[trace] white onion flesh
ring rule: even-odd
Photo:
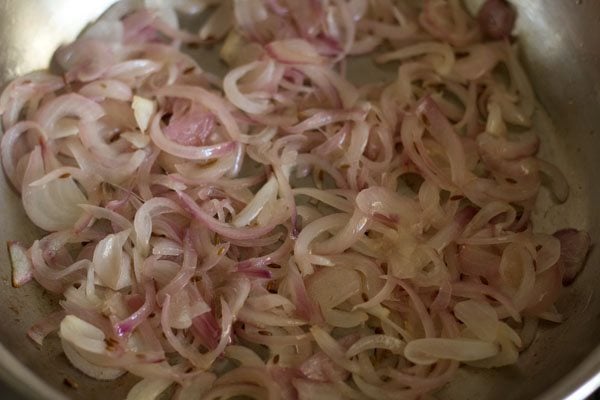
[[[110,234],[100,241],[94,250],[93,259],[96,274],[101,284],[115,290],[120,290],[131,285],[131,275],[130,258],[128,254],[123,252],[123,246],[129,237],[130,231],[126,230],[115,234]]]
[[[498,318],[495,310],[489,304],[472,300],[468,300],[456,304],[454,308],[454,312],[457,318],[461,321],[481,340],[491,342],[495,340],[497,336],[499,327],[498,322]]]
[[[142,133],[146,131],[152,118],[156,111],[156,104],[154,101],[138,96],[133,96],[132,107],[137,124]]]
[[[16,242],[8,242],[7,246],[11,264],[12,278],[12,283],[13,287],[19,287],[25,284],[31,280],[33,276],[32,272],[33,266],[27,254],[27,248]]]
[[[126,373],[126,371],[122,369],[102,367],[96,365],[88,361],[82,356],[77,351],[69,342],[63,342],[61,344],[65,355],[71,364],[86,375],[92,378],[103,381],[109,381],[117,379]]]

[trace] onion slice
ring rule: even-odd
[[[430,339],[419,339],[408,342],[404,351],[405,358],[418,365],[430,365],[440,360],[472,361],[481,360],[492,357],[498,353],[498,347],[491,343],[476,340],[458,339],[428,338]]]
[[[29,282],[33,277],[33,268],[32,263],[27,253],[27,249],[18,242],[10,241],[7,244],[8,252],[11,264],[12,282],[13,287],[17,288],[22,286]]]
[[[75,41],[59,48],[54,56],[61,73],[34,72],[16,79],[0,96],[0,113],[5,134],[0,145],[3,171],[20,195],[31,222],[49,233],[28,247],[11,240],[8,246],[14,288],[33,280],[59,297],[60,309],[32,327],[27,335],[38,344],[57,329],[66,358],[86,376],[111,381],[129,372],[140,379],[130,390],[127,399],[219,399],[245,397],[260,399],[407,399],[430,397],[458,374],[459,367],[493,368],[517,363],[519,353],[534,339],[539,320],[562,321],[555,305],[563,286],[572,283],[583,267],[592,242],[588,232],[567,227],[551,235],[538,232],[538,194],[547,183],[555,202],[565,202],[570,190],[559,168],[539,158],[541,138],[532,127],[535,97],[511,39],[515,10],[504,0],[486,0],[476,17],[466,11],[459,0],[425,0],[421,7],[388,0],[125,0],[117,2]],[[203,22],[197,33],[181,29],[180,12],[198,14]],[[218,76],[209,52],[224,37],[219,54],[229,68]],[[397,67],[360,74],[368,57]]]
[[[221,157],[233,151],[235,147],[234,142],[225,142],[213,145],[199,147],[195,146],[188,146],[179,144],[168,139],[164,134],[160,126],[162,115],[156,115],[152,120],[151,126],[149,132],[151,138],[154,144],[169,154],[186,159],[195,160],[208,160]]]

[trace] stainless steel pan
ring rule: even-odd
[[[570,200],[564,205],[555,205],[547,200],[545,214],[537,216],[545,226],[559,228],[567,225],[589,230],[595,242],[600,238],[600,155],[600,0],[513,0],[519,12],[518,28],[524,62],[530,73],[540,101],[556,130],[543,123],[538,126],[544,139],[544,157],[550,158],[566,172],[572,190]],[[559,307],[567,317],[562,325],[545,326],[533,346],[523,354],[518,364],[509,368],[487,372],[462,371],[457,382],[444,390],[438,397],[452,399],[582,399],[600,385],[600,294],[595,292],[600,286],[600,252],[593,249],[586,267],[573,286],[566,291],[559,302]],[[9,260],[3,250],[0,255],[0,377],[27,398],[60,399],[123,398],[134,379],[126,377],[110,383],[94,381],[73,370],[61,352],[56,339],[49,339],[43,348],[37,348],[25,335],[27,328],[55,306],[56,299],[44,293],[34,283],[18,290],[11,288]],[[81,29],[115,0],[4,0],[0,5],[0,80],[2,84],[19,74],[47,66],[54,49],[60,44],[73,39]],[[17,197],[2,177],[0,184],[0,243],[14,238],[29,244],[39,233],[28,221]],[[466,1],[474,9],[481,0]]]

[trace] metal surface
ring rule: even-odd
[[[543,156],[562,167],[571,183],[572,195],[565,205],[555,205],[545,193],[540,201],[543,212],[537,215],[541,228],[548,231],[565,226],[573,226],[589,230],[596,243],[600,237],[600,221],[598,217],[600,198],[600,159],[597,155],[600,143],[600,0],[515,0],[519,13],[518,27],[524,61],[530,73],[540,101],[547,113],[539,112],[537,128],[544,140]],[[584,399],[600,384],[600,295],[594,293],[600,282],[597,266],[600,262],[600,251],[593,250],[585,270],[575,283],[560,299],[558,307],[567,316],[564,324],[544,326],[534,345],[525,352],[516,366],[493,371],[461,371],[458,381],[443,390],[437,397],[447,399],[523,399],[538,398],[543,400]],[[61,353],[56,338],[50,338],[42,349],[38,348],[26,338],[25,332],[32,323],[55,307],[55,299],[45,294],[34,283],[18,290],[10,288],[10,270],[6,252],[1,251],[0,258],[0,377],[27,398],[56,399],[72,398],[77,399],[122,398],[134,380],[126,377],[111,383],[92,381],[73,369]],[[59,44],[73,39],[82,28],[101,13],[113,0],[6,0],[0,4],[0,82],[4,83],[19,74],[47,66],[52,53]],[[28,222],[17,197],[1,177],[0,182],[0,242],[15,238],[29,244],[39,233]],[[77,390],[64,385],[65,378],[77,383]],[[475,8],[481,1],[473,0],[466,3]]]

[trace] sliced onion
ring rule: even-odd
[[[130,87],[121,81],[110,79],[103,80],[98,80],[88,83],[79,90],[79,94],[94,100],[114,99],[124,101],[130,101],[132,98],[132,91]]]
[[[173,383],[173,381],[169,379],[146,378],[135,384],[130,390],[127,395],[126,400],[151,400],[160,398],[161,394],[169,388]]]
[[[13,287],[17,288],[22,286],[29,282],[33,277],[33,266],[31,261],[27,254],[27,249],[18,243],[10,240],[7,244],[8,251],[11,264],[11,269],[12,283]]]
[[[498,353],[498,349],[496,345],[491,343],[475,340],[461,339],[428,338],[430,339],[419,339],[408,342],[404,351],[405,358],[418,365],[430,365],[442,359],[461,361],[474,361],[492,357]]]
[[[207,141],[210,135],[214,133],[215,129],[215,119],[213,115],[198,105],[192,103],[188,109],[179,106],[179,102],[174,105],[173,113],[165,129],[165,133],[168,138],[182,145],[200,145]]]
[[[131,222],[120,214],[105,207],[100,207],[87,204],[81,204],[80,207],[82,209],[93,217],[97,219],[105,219],[109,221],[124,230],[130,230],[133,228]],[[135,241],[135,236],[132,234],[132,235]]]
[[[231,286],[226,289],[223,294],[226,301],[229,306],[230,311],[233,317],[236,318],[240,312],[246,302],[251,290],[251,282],[247,277],[242,276],[236,278],[232,280]]]
[[[243,32],[252,38],[261,42],[266,40],[260,31],[259,26],[263,22],[268,18],[268,13],[267,8],[262,1],[252,0],[234,0],[234,10],[235,20]]]
[[[225,353],[225,357],[238,361],[241,365],[260,368],[265,366],[263,361],[255,352],[248,348],[243,346],[235,345],[231,345],[226,348]]]
[[[365,118],[364,110],[356,109],[350,109],[352,110],[335,111],[327,110],[315,112],[312,116],[293,126],[287,129],[291,133],[302,133],[309,130],[314,130],[333,123],[351,120],[361,121]],[[361,150],[358,155],[362,154]],[[364,124],[360,126],[364,128]],[[350,157],[351,161],[354,157]]]
[[[126,373],[124,369],[101,367],[94,364],[87,360],[81,355],[79,354],[74,346],[68,342],[62,341],[62,347],[65,355],[69,361],[75,368],[92,378],[103,381],[109,381],[117,379]]]
[[[294,265],[290,265],[290,270],[287,275],[288,290],[290,293],[290,297],[295,307],[296,314],[307,321],[317,320],[319,316],[319,310],[313,300],[309,297],[305,283],[301,275]]]
[[[347,215],[340,213],[336,213],[320,218],[307,225],[299,234],[294,247],[295,257],[302,272],[305,275],[313,272],[313,268],[312,264],[332,265],[331,261],[323,257],[311,255],[311,244],[321,235],[331,229],[337,229],[343,227],[347,220]]]
[[[179,144],[168,139],[164,134],[160,126],[161,115],[156,115],[152,121],[149,133],[153,143],[167,153],[183,158],[193,160],[208,160],[220,157],[229,153],[235,148],[235,144],[232,142],[225,142],[213,145],[199,147],[195,146],[188,146]]]
[[[309,295],[314,301],[318,303],[323,310],[335,307],[361,291],[361,277],[356,271],[341,267],[325,267],[318,272],[312,275],[307,286],[307,290]]]
[[[328,384],[310,381],[311,380],[299,379],[294,379],[293,384],[299,394],[298,400],[308,400],[318,398],[324,400],[340,400],[343,398],[341,393],[339,393],[337,389]]]
[[[537,252],[535,256],[535,261],[536,273],[540,273],[554,266],[559,261],[562,251],[562,246],[560,241],[556,236],[538,234],[534,236]]]
[[[484,34],[493,39],[503,39],[509,37],[512,32],[516,18],[516,12],[507,0],[487,0],[481,7],[477,16],[480,27]]]
[[[105,114],[101,106],[93,101],[74,93],[60,96],[46,104],[36,112],[35,119],[50,138],[60,137],[60,132],[55,132],[56,123],[61,119],[65,117],[76,117],[81,120],[87,122],[97,120]]]
[[[147,147],[150,142],[149,136],[138,132],[125,132],[120,135],[120,137],[126,140],[132,144],[135,148],[140,149]]]
[[[137,246],[139,246],[142,254],[147,254],[149,251],[149,245],[152,232],[152,218],[165,213],[177,213],[182,214],[183,210],[179,205],[171,200],[164,198],[154,198],[145,202],[136,212],[133,225],[137,236]]]
[[[496,338],[498,334],[498,319],[496,311],[487,303],[471,300],[468,300],[458,303],[454,307],[454,313],[458,319],[464,323],[468,329],[480,339],[487,342],[493,342]]]
[[[336,340],[333,339],[327,332],[315,325],[310,329],[314,339],[324,353],[336,364],[352,373],[359,373],[359,368],[357,363],[348,359],[345,354],[345,351]]]
[[[17,157],[18,155],[16,147],[22,135],[26,134],[28,132],[35,132],[38,136],[40,141],[44,143],[47,138],[45,133],[37,123],[28,121],[23,121],[17,123],[4,133],[0,146],[1,152],[1,159],[5,174],[16,189],[20,190],[21,186],[21,180],[19,176],[17,176]]]
[[[115,345],[111,341],[107,341],[104,333],[95,326],[72,315],[67,315],[61,323],[59,333],[64,347],[70,347],[74,352],[68,352],[73,355],[75,366],[84,368],[89,367],[95,368],[102,367],[109,368],[108,372],[112,373],[111,377],[116,377],[118,368],[132,363],[159,362],[164,360],[164,354],[149,354],[128,352]],[[124,371],[119,371],[120,375]],[[82,372],[88,372],[82,369]],[[98,372],[93,370],[90,372]],[[93,365],[86,364],[86,362]]]
[[[184,249],[183,262],[181,263],[181,267],[177,273],[171,277],[167,284],[159,290],[156,297],[159,303],[163,302],[165,297],[168,296],[173,297],[186,286],[196,271],[198,256],[194,249],[192,248],[188,238],[184,239]]]
[[[301,326],[305,324],[305,321],[293,318],[281,316],[270,312],[264,312],[253,310],[248,307],[241,310],[238,316],[239,320],[259,327],[272,326],[280,327]]]
[[[561,204],[566,201],[568,197],[570,189],[565,177],[561,171],[554,165],[544,161],[538,160],[540,165],[540,169],[543,173],[547,175],[550,180],[550,187],[553,193],[556,197]]]
[[[278,190],[278,185],[277,180],[273,175],[256,194],[253,198],[251,202],[246,205],[243,210],[238,213],[232,221],[232,225],[239,227],[249,225],[251,221],[255,219],[264,207],[276,198]]]
[[[106,43],[119,43],[122,41],[123,33],[123,26],[121,21],[117,21],[105,19],[100,19],[95,23],[88,28],[82,35],[82,37],[100,40]]]
[[[17,79],[0,95],[0,112],[6,133],[0,146],[4,172],[23,197],[26,212],[36,225],[53,232],[26,248],[9,242],[14,287],[34,279],[46,290],[63,295],[62,310],[30,329],[29,336],[38,343],[57,326],[67,359],[85,374],[100,379],[115,379],[127,371],[143,379],[130,390],[129,399],[161,398],[173,392],[176,399],[245,397],[264,398],[396,399],[425,397],[454,378],[461,363],[482,369],[514,364],[524,346],[507,319],[524,320],[523,339],[533,338],[537,320],[562,320],[554,304],[563,285],[575,279],[591,246],[588,233],[567,228],[552,236],[536,233],[531,217],[542,182],[548,181],[558,201],[565,201],[569,187],[557,168],[537,158],[540,140],[533,130],[517,135],[514,126],[530,126],[535,105],[533,91],[510,43],[483,39],[507,39],[515,12],[500,0],[486,2],[477,19],[466,13],[459,1],[427,0],[420,9],[391,1],[343,0],[223,0],[138,0],[117,3],[76,41],[59,49],[54,58],[64,69],[62,76],[36,72]],[[398,61],[395,81],[358,84],[374,77],[356,75],[346,55],[369,53],[386,46],[376,62]],[[206,71],[180,45],[210,45],[227,36],[220,55],[231,66],[223,78]],[[176,9],[207,14],[198,34],[181,30]],[[507,77],[497,72],[499,62],[506,67]]]
[[[382,54],[376,58],[376,62],[385,63],[394,60],[401,60],[427,54],[435,54],[442,58],[440,59],[436,59],[433,66],[441,76],[449,74],[453,67],[455,62],[455,57],[451,47],[447,44],[435,42],[424,42],[392,52]]]
[[[493,357],[483,360],[468,363],[471,365],[482,368],[494,368],[514,364],[517,360],[519,352],[517,347],[521,346],[520,339],[516,332],[506,324],[501,322],[499,325],[499,335],[498,342],[500,349],[499,353]]]
[[[55,76],[43,71],[35,71],[18,78],[11,82],[5,89],[0,97],[0,110],[2,114],[3,127],[7,130],[17,122],[24,106],[31,101],[36,101],[37,96],[41,96],[64,87],[65,83],[61,77]]]
[[[101,160],[97,159],[92,153],[85,149],[81,143],[73,141],[68,143],[67,147],[81,167],[81,169],[91,175],[99,175],[107,182],[118,185],[124,182],[131,174],[136,172],[145,159],[147,155],[145,151],[141,150],[136,151],[127,155],[127,161],[115,168],[115,165],[108,167],[102,164]]]
[[[29,328],[26,335],[41,347],[45,338],[51,333],[58,330],[61,322],[65,316],[65,311],[56,311],[35,324]]]
[[[233,8],[229,1],[222,1],[218,8],[209,18],[204,24],[198,33],[201,40],[212,40],[219,39],[225,36],[231,27]]]
[[[252,100],[246,95],[242,93],[238,87],[240,79],[250,72],[264,65],[264,63],[256,61],[251,63],[241,66],[230,71],[225,77],[223,83],[223,88],[228,100],[237,107],[250,114],[262,114],[268,112],[272,107],[267,100],[261,99]]]
[[[196,400],[199,396],[203,396],[212,386],[216,378],[214,374],[208,373],[203,373],[196,377],[191,380],[191,382],[187,382],[179,391],[175,396],[175,400]],[[227,347],[231,348],[232,346]]]
[[[252,61],[258,59],[260,55],[264,53],[263,47],[255,43],[249,43],[239,34],[235,30],[231,30],[225,39],[219,53],[220,57],[230,66],[238,66]]]
[[[132,107],[134,114],[138,127],[142,133],[146,132],[152,118],[156,112],[156,103],[149,99],[144,98],[140,96],[134,96],[131,107]]]
[[[454,183],[460,185],[464,183],[470,174],[467,170],[464,146],[451,123],[441,111],[435,101],[430,97],[425,97],[419,104],[417,108],[417,112],[425,117],[430,125],[429,131],[435,139],[443,146],[446,153],[451,170],[451,178]]]
[[[404,348],[406,344],[401,340],[388,335],[372,335],[370,336],[365,336],[354,343],[346,352],[346,356],[350,358],[364,351],[375,349],[384,349],[396,354],[403,354]]]
[[[93,260],[95,271],[102,285],[106,286],[114,290],[120,290],[131,285],[132,281],[131,266],[130,267],[131,260],[129,255],[123,252],[123,247],[125,243],[129,238],[131,230],[125,230],[115,234],[109,234],[99,242],[94,251]]]
[[[356,201],[357,207],[363,212],[368,215],[375,216],[383,216],[395,222],[401,222],[405,221],[408,226],[414,226],[418,224],[420,211],[417,204],[413,200],[393,192],[382,187],[372,187],[361,191],[357,196]]]
[[[262,236],[272,231],[275,226],[269,225],[265,226],[251,227],[234,228],[224,223],[217,221],[200,208],[189,196],[183,193],[179,193],[179,197],[183,202],[186,208],[198,221],[210,227],[214,231],[225,237],[241,240],[257,238]]]
[[[255,399],[269,398],[269,394],[265,388],[251,384],[237,383],[239,384],[229,384],[220,386],[216,385],[204,395],[203,399],[210,400],[215,400],[225,398],[234,398],[244,396]]]
[[[114,325],[114,331],[120,336],[127,336],[131,333],[146,320],[153,311],[155,304],[155,290],[154,285],[147,280],[144,285],[145,295],[144,303],[132,314],[123,320]]]
[[[340,104],[346,109],[353,107],[358,99],[358,93],[356,88],[347,81],[343,79],[335,72],[328,69],[324,69],[311,65],[300,65],[295,67],[306,75],[310,79],[319,87],[326,92],[333,104]]]
[[[454,70],[458,75],[467,80],[476,80],[493,70],[493,69],[499,61],[499,57],[498,52],[495,52],[494,49],[489,46],[483,45],[476,45],[469,48],[467,56],[456,61],[454,66]]]
[[[282,40],[270,42],[266,47],[267,52],[276,60],[283,63],[296,64],[322,64],[324,60],[310,43],[301,39],[289,39],[285,40]]]
[[[302,363],[299,369],[307,378],[316,381],[326,382],[330,380],[338,380],[342,381],[348,378],[349,373],[343,368],[339,366],[322,351],[316,353]],[[345,349],[353,343],[357,339],[353,334],[340,339],[341,346]]]
[[[23,205],[28,216],[37,226],[48,231],[56,231],[69,228],[76,222],[81,215],[81,211],[78,206],[88,201],[75,182],[71,177],[61,178],[36,186],[29,185],[31,181],[41,178],[44,173],[42,164],[43,158],[41,149],[37,147],[30,155],[29,162],[24,179],[22,191],[22,197]]]
[[[226,102],[219,96],[211,92],[200,87],[182,86],[175,85],[162,88],[158,91],[157,95],[172,96],[172,97],[185,98],[196,101],[212,112],[219,120],[226,130],[232,140],[239,140],[242,135],[239,127],[232,115]]]
[[[106,78],[124,80],[133,80],[139,77],[146,76],[150,74],[158,72],[162,67],[161,63],[146,59],[134,59],[132,60],[124,61],[110,67],[104,75]]]

